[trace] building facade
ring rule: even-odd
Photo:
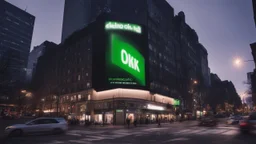
[[[28,62],[27,66],[26,75],[26,79],[27,83],[30,83],[35,72],[38,58],[44,54],[49,48],[53,48],[57,46],[58,45],[52,42],[46,41],[44,42],[38,46],[35,46],[31,52],[29,54]]]
[[[1,11],[0,36],[1,36],[0,41],[0,56],[8,60],[8,68],[5,77],[4,75],[5,81],[5,86],[8,86],[10,88],[10,92],[14,92],[16,88],[19,88],[25,80],[28,57],[30,50],[31,43],[33,32],[35,17],[27,12],[5,1],[1,1],[1,7]],[[15,95],[14,93],[9,95]]]
[[[114,14],[119,20],[123,21],[127,21],[133,23],[144,24],[148,23],[146,18],[147,14],[147,0],[139,0],[141,1],[133,0],[126,1],[112,0],[75,0],[77,1],[71,0],[65,0],[64,14],[63,18],[62,37],[62,41],[64,41],[70,35],[74,32],[83,28],[89,24],[90,23],[96,20],[97,16],[98,16],[103,12],[110,12]]]
[[[167,121],[173,118],[175,110],[180,104],[179,100],[173,98],[168,95],[164,95],[151,90],[151,86],[148,84],[150,79],[149,69],[148,65],[149,61],[148,54],[148,37],[147,28],[141,25],[137,24],[115,21],[115,16],[109,16],[104,14],[95,21],[83,29],[74,33],[61,44],[44,55],[39,58],[34,83],[35,89],[37,96],[42,98],[39,102],[45,112],[58,112],[62,114],[73,114],[77,116],[82,120],[86,119],[92,121],[119,124],[124,124],[126,118],[137,119],[141,121],[141,123],[154,122],[159,118]]]

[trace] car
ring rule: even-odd
[[[213,117],[204,117],[206,118],[202,118],[199,123],[199,126],[216,126],[217,124],[217,120]]]
[[[240,121],[244,118],[240,116],[231,116],[231,118],[230,116],[226,122],[228,124],[234,125],[235,124],[239,124],[239,120]]]
[[[66,132],[68,129],[68,125],[65,119],[63,118],[42,117],[41,117],[30,121],[24,124],[17,124],[6,127],[4,132],[5,136],[11,137],[15,137],[25,135],[30,135],[47,133],[58,134],[64,132]]]
[[[240,129],[241,132],[244,133],[248,133],[252,131],[256,131],[256,112],[252,112],[249,116],[249,117],[243,120],[239,123]]]

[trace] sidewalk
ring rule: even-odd
[[[92,125],[88,126],[80,125],[71,125],[70,124],[69,129],[89,129],[93,130],[93,129],[97,130],[96,129],[100,130],[109,129],[126,129],[129,127],[126,125],[103,125],[105,126],[99,125]],[[192,121],[175,122],[171,123],[161,123],[161,127],[171,127],[175,126],[190,127],[197,126],[199,122],[194,120],[194,121],[190,120]],[[131,129],[135,128],[148,127],[148,128],[155,127],[158,125],[156,124],[137,124],[137,127],[135,127],[132,123],[130,126]]]

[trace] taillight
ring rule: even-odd
[[[241,121],[240,126],[247,126],[249,124],[246,122],[242,122]]]

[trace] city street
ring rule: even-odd
[[[235,144],[255,144],[256,140],[255,137],[256,133],[254,133],[247,135],[240,134],[237,126],[228,126],[224,124],[220,124],[216,127],[199,127],[196,125],[197,121],[190,121],[186,122],[169,124],[162,124],[161,128],[156,125],[150,125],[140,126],[135,128],[133,127],[129,128],[121,126],[114,127],[110,126],[100,127],[92,127],[88,128],[84,127],[70,127],[70,130],[64,134],[58,135],[51,135],[29,136],[22,137],[16,138],[5,139],[5,144],[17,144],[15,143],[24,144],[66,144],[70,143],[79,144],[89,144],[94,143],[98,144],[105,143],[113,144],[111,143],[121,144],[144,143],[149,144],[158,143],[165,144],[163,143],[182,144],[195,144],[199,143],[218,144],[230,143]]]

